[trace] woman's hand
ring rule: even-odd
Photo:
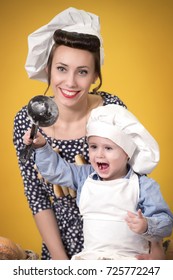
[[[151,252],[148,254],[144,254],[134,256],[139,260],[165,260],[166,258],[166,256],[162,245],[162,241],[158,242],[151,242]]]

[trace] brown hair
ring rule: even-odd
[[[98,37],[94,35],[80,33],[74,32],[69,32],[59,29],[57,30],[56,30],[53,36],[53,38],[55,42],[51,50],[48,60],[47,64],[48,72],[48,86],[45,92],[45,95],[48,90],[50,85],[51,75],[51,70],[52,62],[55,50],[61,45],[67,46],[73,48],[79,49],[86,50],[92,53],[94,58],[95,64],[95,71],[98,75],[100,81],[99,85],[95,88],[94,87],[93,92],[96,92],[101,87],[102,83],[101,65],[100,62],[100,41]]]

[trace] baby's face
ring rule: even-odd
[[[89,148],[89,155],[91,164],[100,177],[104,180],[112,180],[120,178],[125,176],[127,172],[127,166],[128,156],[121,147],[120,147],[112,141],[106,138],[101,137],[97,136],[90,136],[88,140]]]

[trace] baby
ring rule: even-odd
[[[155,168],[159,160],[159,149],[156,141],[133,114],[123,107],[118,105],[107,105],[93,109],[89,118],[87,125],[87,135],[89,150],[90,164],[86,164],[79,166],[75,164],[69,163],[62,159],[59,154],[53,151],[42,135],[38,132],[34,144],[36,151],[36,164],[39,171],[45,179],[54,184],[71,187],[77,191],[77,203],[83,219],[84,249],[79,253],[73,256],[73,259],[136,259],[136,254],[145,254],[149,252],[149,241],[158,241],[167,236],[171,235],[173,224],[173,216],[159,189],[159,185],[152,179],[146,176]],[[27,132],[24,138],[26,144],[30,144],[29,136],[29,132]]]

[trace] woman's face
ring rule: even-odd
[[[127,166],[128,156],[121,147],[120,147],[110,140],[109,139],[97,136],[90,136],[88,140],[89,148],[89,152],[90,162],[94,169],[100,177],[104,180],[112,180],[120,178],[126,175],[127,171]]]
[[[55,50],[54,55],[52,62],[51,73],[51,86],[53,90],[57,102],[67,106],[75,106],[76,104],[80,104],[80,101],[85,100],[89,91],[91,84],[94,83],[97,78],[95,71],[94,59],[93,55],[89,51],[71,48],[66,46],[61,45]]]

